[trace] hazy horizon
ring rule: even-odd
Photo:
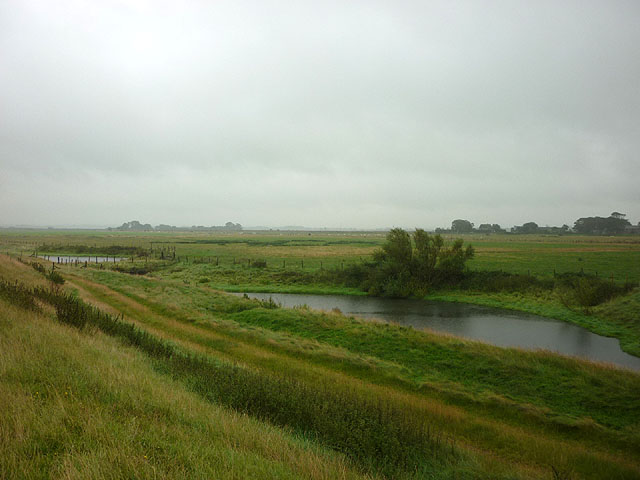
[[[622,212],[635,224],[640,220],[640,88],[640,2],[624,1],[363,2],[206,1],[64,1],[7,0],[0,5],[0,225],[76,226],[115,226],[137,218],[141,223],[209,226],[231,221],[247,226],[297,225],[320,228],[448,227],[455,218],[509,227],[533,220],[541,226],[569,224],[582,217]]]

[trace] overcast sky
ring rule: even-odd
[[[245,225],[294,225],[338,227],[445,226],[456,218],[508,226],[533,220],[541,225],[572,224],[578,217],[624,212],[634,224],[640,220],[640,11],[639,1],[374,1],[67,1],[0,0],[0,225],[118,225],[133,218],[151,224],[218,225],[230,220]]]

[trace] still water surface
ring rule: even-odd
[[[124,257],[102,256],[72,256],[64,255],[60,256],[56,255],[38,255],[38,258],[42,258],[50,261],[56,263],[76,263],[74,262],[82,263],[86,262],[93,263],[117,262],[125,259]]]
[[[567,355],[583,357],[596,361],[611,363],[640,371],[640,358],[627,354],[621,350],[617,339],[600,336],[580,327],[560,321],[523,313],[459,303],[427,301],[414,299],[393,299],[332,295],[285,294],[261,293],[247,293],[248,297],[266,300],[270,298],[286,307],[305,305],[315,309],[330,310],[337,307],[345,314],[368,318],[373,318],[421,329],[430,329],[506,347],[516,346],[531,349],[547,349]]]

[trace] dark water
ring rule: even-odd
[[[92,263],[101,263],[110,262],[114,263],[125,259],[124,257],[102,256],[76,256],[60,255],[62,256],[54,255],[38,255],[38,257],[48,260],[55,263],[61,263],[65,264],[78,262],[79,263],[83,263],[87,262]]]
[[[345,314],[378,319],[420,329],[430,329],[506,347],[516,346],[531,349],[545,349],[568,355],[583,357],[595,361],[611,363],[640,371],[640,358],[627,354],[621,350],[617,339],[600,336],[580,327],[564,322],[528,314],[467,304],[406,299],[386,299],[382,298],[326,295],[247,293],[251,298],[266,299],[270,298],[286,307],[305,305],[315,309],[330,310],[337,307]]]

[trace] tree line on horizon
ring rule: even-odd
[[[529,222],[512,227],[509,231],[496,224],[480,224],[476,229],[474,223],[464,219],[457,219],[452,221],[451,228],[447,229],[443,228],[438,228],[434,231],[439,234],[446,233],[462,234],[469,233],[504,233],[527,234],[565,234],[572,233],[594,235],[612,235],[626,233],[640,233],[640,221],[636,226],[632,225],[630,221],[625,218],[627,215],[619,212],[614,212],[608,217],[584,217],[580,218],[574,222],[574,226],[570,227],[565,224],[560,227],[556,226],[546,226],[542,227],[534,222]]]
[[[457,219],[453,220],[450,228],[435,228],[435,234],[499,233],[506,234],[510,233],[519,234],[554,234],[558,235],[576,233],[576,234],[597,235],[636,234],[640,234],[640,221],[635,226],[626,218],[626,214],[618,212],[612,212],[609,217],[584,217],[577,219],[572,228],[565,224],[561,226],[540,226],[534,221],[514,226],[507,230],[498,224],[482,223],[476,229],[475,224],[465,219]],[[242,224],[227,221],[225,225],[215,226],[202,226],[180,227],[164,224],[160,224],[155,227],[148,223],[144,224],[136,220],[124,223],[118,227],[110,227],[106,230],[113,231],[148,232],[157,231],[222,231],[231,232],[243,230]]]
[[[154,227],[150,224],[143,224],[136,220],[131,220],[133,221],[123,223],[121,226],[113,228],[109,226],[108,230],[113,231],[135,231],[139,232],[152,231],[242,231],[243,229],[242,225],[238,223],[228,222],[224,225],[220,226],[202,226],[180,227],[172,226],[174,225],[161,224]]]

